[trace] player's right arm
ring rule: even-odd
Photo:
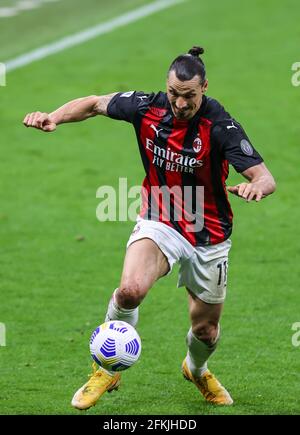
[[[77,122],[99,115],[107,116],[107,109],[108,105],[116,93],[115,93],[103,96],[90,96],[73,100],[60,107],[52,113],[33,112],[26,115],[23,122],[26,127],[31,127],[39,129],[46,132],[53,132],[59,124],[71,122]]]

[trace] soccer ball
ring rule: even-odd
[[[91,356],[98,365],[107,370],[112,371],[122,371],[127,369],[133,365],[139,358],[141,351],[141,340],[135,328],[129,324],[123,321],[109,321],[98,326],[91,335],[90,344],[90,348]]]

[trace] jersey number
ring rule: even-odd
[[[223,278],[223,282],[225,287],[227,283],[227,274],[228,264],[226,259],[224,262],[218,264],[217,267],[219,270],[218,284],[216,285],[220,286],[222,281],[222,276]]]

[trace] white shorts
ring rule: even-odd
[[[219,244],[200,247],[194,247],[182,236],[176,230],[161,222],[146,220],[138,216],[136,224],[127,244],[127,248],[135,241],[145,238],[149,238],[155,242],[166,257],[170,268],[169,273],[171,273],[173,265],[177,262],[179,263],[179,273],[177,287],[184,286],[204,302],[212,304],[223,303],[225,299],[226,293],[228,262],[228,254],[232,243],[229,239]]]

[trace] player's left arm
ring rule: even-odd
[[[234,186],[228,186],[227,189],[230,192],[244,199],[248,202],[252,200],[259,201],[274,192],[276,188],[276,184],[274,179],[272,175],[263,162],[259,164],[251,167],[242,172],[242,175],[249,181],[248,183],[244,182]]]

